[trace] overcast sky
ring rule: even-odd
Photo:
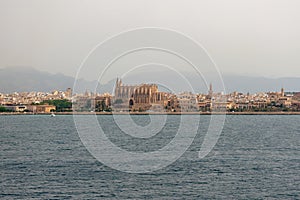
[[[191,37],[203,45],[210,54],[219,67],[222,73],[227,73],[271,77],[300,76],[300,0],[294,0],[211,0],[204,1],[144,0],[128,0],[118,1],[114,0],[102,1],[77,1],[73,0],[61,1],[49,0],[45,1],[37,0],[18,1],[14,0],[0,0],[0,68],[15,66],[28,66],[55,73],[59,72],[68,75],[75,75],[79,65],[91,50],[98,44],[109,37],[123,31],[139,27],[159,27],[177,30]]]

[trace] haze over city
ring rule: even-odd
[[[160,27],[178,31],[192,38],[204,47],[218,66],[222,74],[229,75],[249,76],[274,78],[283,77],[300,77],[300,61],[299,57],[300,45],[300,14],[298,10],[300,2],[295,0],[240,1],[236,0],[222,1],[153,1],[149,2],[136,0],[132,1],[87,1],[83,2],[70,0],[62,1],[5,1],[0,2],[0,23],[1,27],[0,42],[0,68],[13,67],[32,67],[36,69],[56,74],[61,73],[65,75],[74,77],[83,60],[94,47],[108,38],[123,31],[143,27]],[[92,72],[84,74],[84,79],[91,81]]]

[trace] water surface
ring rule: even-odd
[[[53,117],[32,115],[34,116],[0,116],[0,138],[1,160],[0,166],[1,178],[0,199],[25,199],[29,198],[44,199],[101,199],[201,199],[208,198],[227,199],[231,198],[238,199],[263,199],[267,198],[290,199],[300,199],[300,116],[272,116],[268,115],[252,116],[227,116],[222,134],[212,152],[203,159],[198,159],[198,155],[209,121],[209,116],[201,116],[200,128],[193,143],[185,154],[175,162],[167,167],[152,173],[134,174],[125,173],[109,168],[93,158],[83,145],[76,131],[72,116],[59,116]],[[176,124],[181,116],[169,116],[167,124],[163,131],[151,139],[137,139],[125,134],[114,124],[111,116],[102,115],[97,118],[106,131],[110,140],[120,147],[130,151],[146,152],[161,148],[173,139],[176,129]],[[136,123],[143,126],[150,122],[148,116],[134,116]]]

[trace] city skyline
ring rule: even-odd
[[[41,113],[49,113],[54,111],[63,112],[129,112],[165,112],[172,113],[185,112],[189,113],[206,112],[279,112],[285,111],[294,112],[300,111],[300,91],[291,93],[287,92],[282,87],[280,91],[272,92],[261,92],[253,94],[248,93],[246,94],[237,91],[230,93],[226,93],[215,91],[211,82],[206,93],[193,93],[189,91],[178,93],[167,92],[159,90],[158,85],[154,84],[141,83],[136,85],[124,84],[120,78],[117,78],[114,87],[113,93],[98,93],[86,91],[85,93],[74,93],[72,88],[67,88],[65,92],[56,90],[51,92],[27,92],[8,94],[0,94],[0,102],[1,112],[7,111]]]

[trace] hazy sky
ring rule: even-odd
[[[74,76],[80,63],[95,46],[109,37],[122,31],[139,27],[159,27],[177,30],[193,38],[205,47],[220,68],[221,72],[248,75],[257,75],[269,77],[296,76],[300,78],[300,0],[294,0],[209,0],[205,1],[139,0],[77,1],[73,0],[63,1],[46,0],[48,1],[35,0],[20,1],[14,0],[0,0],[0,68],[15,66],[29,66],[54,73],[58,72]]]

